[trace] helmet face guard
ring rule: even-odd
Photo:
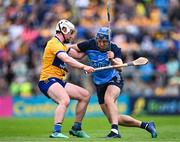
[[[105,27],[101,27],[97,33],[96,36],[96,42],[99,48],[99,50],[103,51],[107,51],[110,50],[110,41],[109,37],[110,39],[109,34],[109,28]],[[103,48],[100,48],[100,43],[103,43]]]
[[[57,31],[61,32],[63,36],[65,41],[63,42],[68,43],[71,41],[71,36],[76,32],[75,27],[72,23],[67,20],[61,20],[57,23],[56,27],[56,31]],[[67,34],[68,36],[69,37],[66,36]]]

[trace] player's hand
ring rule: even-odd
[[[120,67],[115,69],[118,70],[120,72],[122,72],[123,68],[124,67]]]
[[[111,51],[107,51],[107,56],[111,61],[114,57],[114,53]]]
[[[86,66],[86,64],[83,68],[83,70],[87,73],[91,73],[95,71],[96,70],[92,67],[90,66]]]
[[[124,71],[123,70],[123,67],[120,67],[115,69],[118,70],[120,72]],[[122,65],[124,63],[121,62],[119,63],[118,64],[118,65]]]
[[[123,63],[121,59],[112,59],[113,64],[116,65],[123,65]],[[123,68],[124,67],[120,67],[115,69],[118,70],[120,72],[122,72]]]

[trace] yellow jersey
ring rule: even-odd
[[[57,57],[57,54],[61,52],[67,52],[67,47],[62,43],[61,42],[57,37],[51,37],[53,38],[48,41],[44,51],[42,63],[42,67],[40,77],[40,81],[45,80],[46,80],[51,77],[55,77],[59,79],[63,80],[65,76],[67,71],[66,66],[66,65],[62,60]]]

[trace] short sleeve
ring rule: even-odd
[[[56,43],[56,44],[53,43],[50,47],[51,53],[54,53],[52,54],[56,55],[61,52],[66,52],[66,47],[61,44]]]
[[[112,44],[112,48],[111,49],[114,53],[114,58],[122,58],[121,48],[114,44]]]
[[[87,52],[85,51],[89,50],[90,46],[90,41],[88,40],[86,41],[84,41],[77,44],[77,45],[81,52]]]

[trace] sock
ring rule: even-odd
[[[56,123],[54,126],[54,132],[56,132],[61,133],[61,129],[62,125],[61,123]]]
[[[81,122],[74,122],[74,124],[72,128],[73,130],[78,131],[76,130],[81,130]]]
[[[146,122],[142,122],[140,127],[144,129],[146,129],[148,127],[148,123]]]
[[[116,124],[112,124],[111,129],[111,131],[117,134],[119,133],[118,130],[118,125]]]

